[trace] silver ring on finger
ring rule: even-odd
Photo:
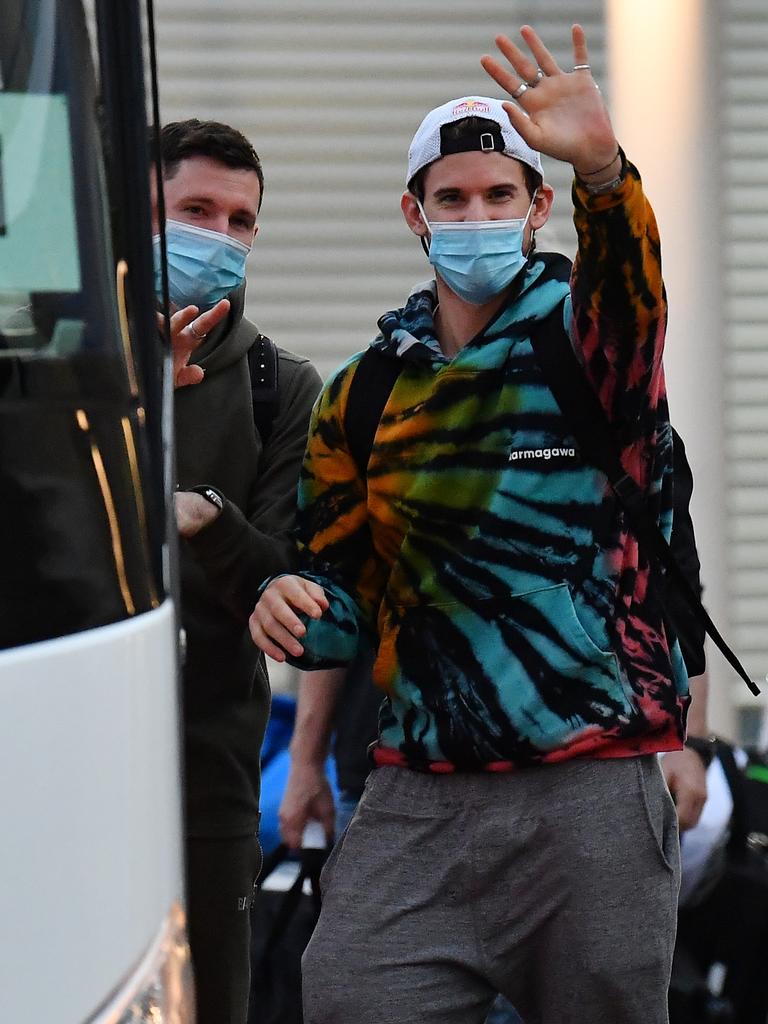
[[[194,324],[190,324],[188,328],[190,332],[197,340],[201,342],[205,339],[207,335],[205,333],[201,333],[195,328]]]
[[[530,87],[529,85],[524,82],[510,94],[514,100],[519,100],[522,96]]]
[[[584,70],[591,70],[591,65],[587,63],[583,64],[575,65],[573,67],[573,71]]]
[[[537,68],[536,74],[532,80],[526,83],[529,89],[535,88],[538,84],[545,76],[545,74],[541,68]]]

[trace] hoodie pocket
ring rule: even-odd
[[[450,602],[400,608],[398,626],[389,637],[382,636],[383,645],[394,647],[398,679],[395,689],[405,704],[412,704],[418,691],[421,708],[438,727],[443,719],[450,734],[471,732],[476,748],[490,747],[480,758],[489,761],[505,756],[510,731],[542,751],[553,750],[587,731],[612,729],[627,724],[634,711],[631,690],[614,652],[599,648],[579,619],[568,585],[564,583],[498,599],[481,599],[468,603]]]
[[[621,671],[618,657],[613,650],[605,650],[596,643],[580,620],[568,584],[564,583],[552,587],[519,595],[515,600],[537,611],[541,617],[551,623],[556,639],[552,646],[552,666],[562,672],[573,672],[578,676],[585,674],[589,676],[592,669],[596,669],[609,680],[614,682],[625,698],[631,698],[631,691]]]
[[[568,584],[561,584],[516,595],[510,599],[509,610],[499,611],[499,620],[512,662],[522,669],[519,696],[524,717],[530,716],[539,721],[550,721],[549,731],[559,719],[566,733],[593,726],[607,728],[617,724],[626,724],[633,711],[632,693],[615,652],[601,648],[590,635],[579,618]]]
[[[562,583],[550,587],[536,590],[513,596],[511,600],[521,606],[537,610],[541,617],[552,623],[557,634],[561,636],[563,643],[560,654],[564,661],[562,668],[566,668],[573,657],[578,665],[595,661],[613,671],[618,671],[618,661],[614,652],[610,650],[603,650],[588,633],[578,616],[568,584]]]

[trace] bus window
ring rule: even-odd
[[[146,433],[146,403],[142,395],[124,297],[124,273],[113,256],[89,45],[80,6],[44,0],[34,3],[6,0],[0,50],[0,453],[0,648],[59,637],[134,616],[157,606],[162,599],[161,554],[148,526],[147,483],[150,454]]]

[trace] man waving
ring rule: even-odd
[[[381,316],[372,349],[398,366],[364,471],[356,463],[347,403],[369,355],[356,355],[329,380],[316,406],[300,491],[303,569],[268,584],[251,618],[251,635],[264,652],[311,670],[349,661],[364,634],[378,637],[374,677],[385,697],[371,775],[355,816],[328,861],[322,916],[305,958],[305,1018],[312,1023],[462,1024],[483,1021],[496,991],[504,993],[530,1024],[663,1024],[673,944],[678,876],[677,823],[655,754],[682,747],[688,695],[680,648],[666,634],[654,571],[624,520],[605,475],[584,461],[535,357],[531,339],[549,315],[556,315],[620,443],[623,468],[641,490],[653,518],[670,533],[672,448],[661,359],[667,314],[656,225],[637,172],[620,148],[590,70],[584,32],[575,26],[572,70],[560,69],[532,28],[521,29],[528,54],[503,36],[496,41],[508,64],[486,57],[482,64],[517,104],[476,96],[454,99],[427,114],[411,143],[402,212],[435,270],[435,278],[414,288],[403,307]],[[549,217],[554,192],[544,183],[540,153],[573,165],[576,261],[535,251],[535,233]]]

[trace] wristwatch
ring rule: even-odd
[[[191,492],[199,494],[211,504],[221,511],[224,505],[224,495],[217,489],[209,485],[198,485],[187,489]]]
[[[709,767],[716,753],[716,747],[717,741],[715,736],[711,735],[707,737],[688,736],[685,741],[685,747],[694,751],[698,754],[704,764],[705,768]]]

